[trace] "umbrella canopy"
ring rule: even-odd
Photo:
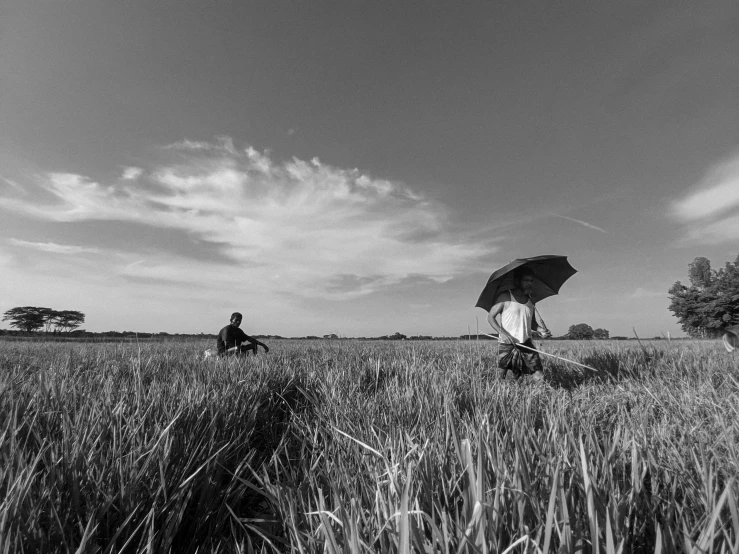
[[[536,303],[547,297],[558,294],[560,288],[565,281],[577,272],[569,263],[566,256],[547,255],[535,257],[518,259],[514,260],[493,273],[489,279],[477,302],[476,307],[489,311],[500,293],[515,288],[514,281],[514,270],[525,267],[532,271],[534,278],[531,296],[532,301]]]
[[[725,333],[722,338],[724,345],[728,352],[733,352],[739,345],[739,325],[735,325],[735,326],[727,328]]]

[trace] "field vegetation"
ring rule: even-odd
[[[0,342],[0,552],[482,552],[739,552],[739,361],[714,341],[594,342],[546,341],[544,350],[596,368],[594,372],[545,358],[545,383],[499,379],[495,372],[495,343],[484,341],[414,342],[272,341],[270,354],[230,361],[203,360],[201,353],[212,343],[193,340],[185,342],[113,343]]]

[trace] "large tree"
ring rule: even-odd
[[[28,332],[32,332],[37,330],[43,328],[49,316],[50,309],[46,308],[26,306],[27,307],[16,307],[6,311],[3,315],[2,321],[9,321],[10,326],[22,331]]]
[[[709,260],[703,257],[696,258],[689,266],[689,274],[690,286],[683,285],[679,280],[668,291],[671,302],[669,309],[679,321],[683,330],[690,336],[699,337],[718,337],[725,328],[739,323],[739,255],[733,263],[727,262],[724,267],[717,270],[712,269]]]
[[[55,313],[53,322],[59,331],[68,332],[78,328],[85,320],[85,316],[82,312],[70,310],[56,311]]]
[[[581,340],[588,340],[594,338],[594,332],[593,328],[589,325],[584,323],[574,325],[570,326],[567,335],[570,339]]]

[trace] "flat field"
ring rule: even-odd
[[[495,343],[486,341],[412,342],[272,341],[270,354],[229,361],[202,359],[207,342],[85,343],[1,341],[0,346],[0,552],[696,552],[739,553],[739,356],[728,354],[718,341],[543,342],[543,350],[594,367],[595,373],[545,357],[546,382],[500,380],[495,373]]]

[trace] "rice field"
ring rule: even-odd
[[[271,341],[269,355],[224,361],[202,360],[201,353],[211,342],[81,343],[0,341],[0,553],[13,552],[224,552],[417,552],[468,553],[519,552],[739,552],[739,357],[727,353],[718,341],[590,342],[546,341],[545,351],[595,367],[595,373],[545,357],[545,383],[499,378],[495,371],[495,343],[484,341],[415,342]]]

